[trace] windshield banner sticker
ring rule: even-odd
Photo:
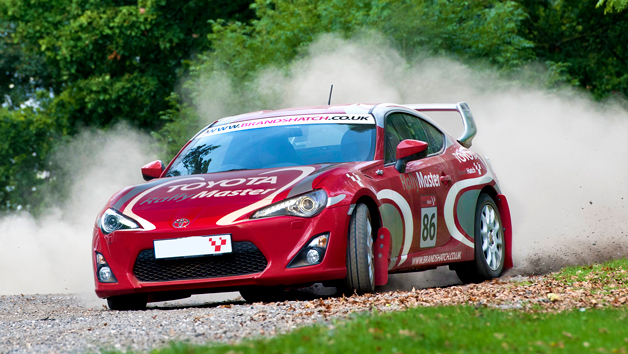
[[[363,115],[314,115],[292,116],[269,118],[260,119],[212,127],[208,128],[200,137],[206,136],[251,129],[267,127],[307,124],[327,124],[331,123],[350,124],[375,124],[375,120],[373,116],[369,114]]]

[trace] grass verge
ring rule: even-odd
[[[625,307],[582,311],[578,309],[559,313],[530,313],[463,306],[416,308],[405,311],[358,316],[353,321],[337,321],[334,325],[305,327],[288,334],[269,339],[246,341],[239,345],[195,346],[179,343],[154,352],[163,354],[186,353],[348,353],[529,353],[625,353],[628,346],[628,311]]]
[[[600,291],[602,292],[614,289],[628,286],[628,259],[622,258],[604,262],[606,263],[583,266],[577,266],[567,267],[556,273],[550,275],[553,279],[565,284],[565,285],[591,289],[593,293]]]
[[[199,346],[182,343],[174,343],[169,347],[154,351],[161,354],[194,353],[373,353],[596,353],[626,353],[628,349],[628,307],[574,308],[570,310],[557,312],[547,312],[539,305],[539,313],[532,307],[526,311],[502,310],[466,305],[426,307],[417,307],[402,311],[366,314],[357,315],[351,320],[334,320],[333,325],[323,324],[301,328],[290,333],[272,338],[245,341],[237,345],[221,345]],[[542,287],[556,286],[570,287],[571,291],[586,293],[609,293],[628,286],[628,259],[619,259],[597,265],[570,267],[544,277],[548,283]],[[530,284],[512,284],[506,286],[529,289],[534,285],[534,281]],[[499,291],[491,296],[499,295]]]

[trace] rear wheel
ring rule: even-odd
[[[108,307],[113,310],[127,311],[128,310],[145,310],[147,303],[147,294],[132,294],[126,295],[114,296],[107,298]]]
[[[351,293],[355,292],[359,294],[370,293],[374,292],[375,288],[375,277],[373,243],[373,229],[370,214],[368,208],[365,204],[358,204],[350,220],[347,247],[347,274],[345,282],[345,293]]]
[[[505,255],[505,242],[503,228],[498,208],[493,200],[488,194],[481,193],[476,207],[474,245],[475,243],[475,260],[471,262],[459,264],[456,268],[456,273],[463,283],[477,283],[494,278],[499,277],[503,271]]]

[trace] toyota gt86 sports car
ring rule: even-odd
[[[221,119],[199,131],[166,167],[158,160],[141,168],[146,183],[128,187],[115,194],[101,211],[93,231],[93,260],[96,292],[113,309],[143,309],[148,302],[180,298],[200,293],[238,290],[247,301],[268,300],[281,291],[320,282],[336,286],[349,293],[368,293],[387,282],[389,273],[420,271],[448,264],[465,283],[494,278],[512,266],[509,206],[487,159],[468,149],[477,130],[467,103],[434,105],[356,104],[255,112]],[[455,140],[424,113],[431,111],[458,111],[466,128],[462,136]]]

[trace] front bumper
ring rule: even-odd
[[[320,214],[312,218],[302,218],[287,216],[247,221],[229,226],[214,226],[210,228],[193,228],[144,231],[140,230],[118,231],[106,236],[96,227],[94,228],[92,258],[95,271],[96,267],[94,253],[98,252],[103,255],[116,278],[118,283],[99,283],[94,270],[95,288],[96,294],[101,298],[135,293],[170,292],[187,292],[192,293],[215,292],[253,286],[294,286],[345,278],[346,274],[346,238],[349,218],[348,213],[349,206],[338,206],[324,209]],[[232,243],[252,243],[266,259],[267,265],[263,271],[250,274],[212,277],[208,278],[161,281],[140,281],[134,271],[138,257],[143,251],[143,257],[152,249],[154,240],[219,234],[232,234]],[[327,249],[322,262],[316,265],[296,268],[286,268],[290,262],[312,237],[325,232],[330,234]],[[218,262],[221,256],[213,256],[212,262]],[[140,275],[141,279],[149,279],[145,276]]]

